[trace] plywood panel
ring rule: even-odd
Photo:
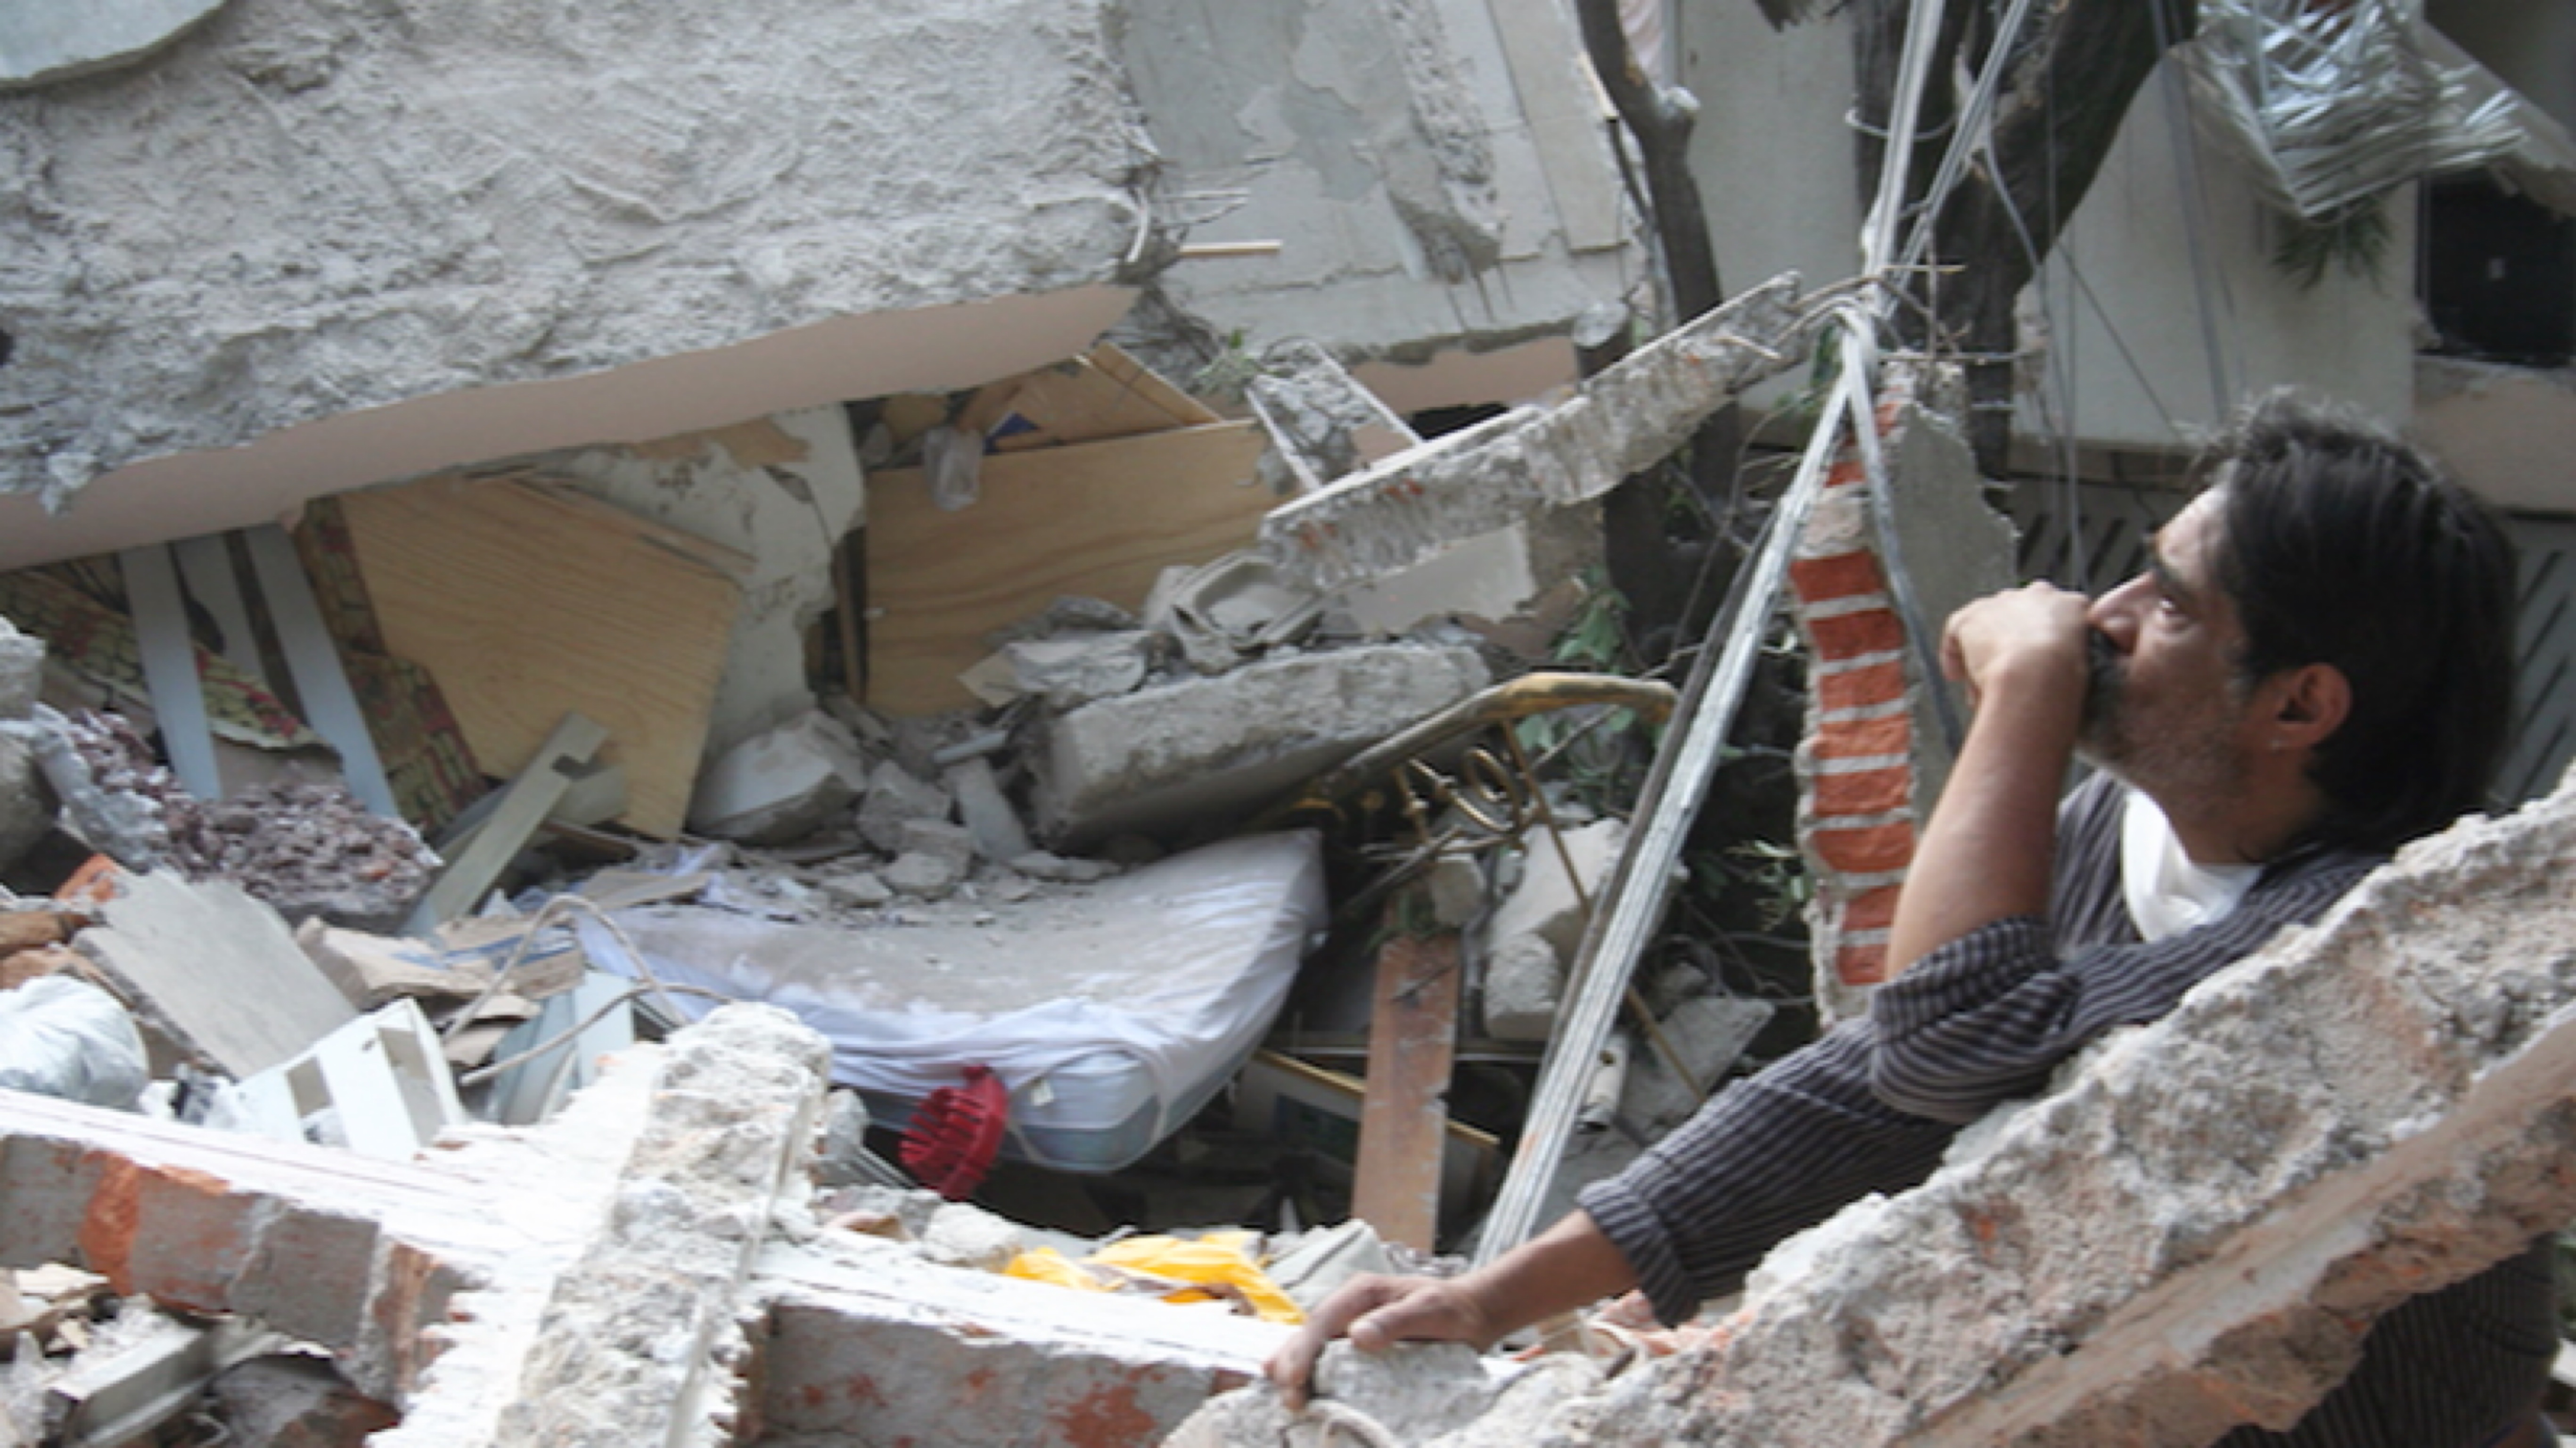
[[[563,487],[520,478],[466,480],[452,477],[344,496],[343,503],[361,570],[391,652],[422,664],[435,676],[482,770],[499,777],[516,776],[567,712],[579,712],[607,728],[601,759],[624,768],[630,796],[623,823],[642,834],[668,838],[684,820],[739,599],[738,585],[715,565],[738,557]]]
[[[868,480],[869,703],[897,716],[931,713],[977,702],[955,677],[990,652],[988,633],[1041,612],[1060,594],[1085,594],[1137,609],[1164,566],[1199,563],[1251,544],[1257,522],[1277,500],[1252,479],[1264,441],[1255,423],[1219,423],[1122,439],[982,458],[980,501],[955,513],[937,510],[918,469],[874,474]]]

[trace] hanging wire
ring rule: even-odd
[[[2242,338],[2229,291],[2207,258],[2204,237],[2210,223],[2197,150],[2189,133],[2190,101],[2182,68],[2177,63],[2161,66],[2170,140],[2183,201],[2184,224],[2200,325],[2212,389],[2213,419],[2226,417],[2236,390],[2221,348],[2212,292],[2225,310],[2228,334]],[[2161,54],[2170,51],[2173,41],[2162,3],[2149,5]]]

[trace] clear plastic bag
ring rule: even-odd
[[[980,495],[980,464],[984,449],[982,438],[947,426],[932,428],[923,438],[924,471],[934,505],[943,511],[959,511],[975,503]]]
[[[16,989],[0,993],[0,1087],[117,1109],[132,1109],[149,1079],[143,1042],[125,1008],[104,990],[67,975],[39,977]]]

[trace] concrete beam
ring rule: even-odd
[[[543,1128],[460,1131],[437,1156],[406,1164],[166,1123],[0,1091],[0,1266],[75,1262],[172,1308],[240,1314],[331,1349],[353,1385],[406,1411],[405,1426],[379,1444],[505,1443],[528,1422],[561,1443],[699,1441],[704,1432],[665,1437],[660,1426],[705,1424],[724,1406],[712,1366],[723,1355],[743,1277],[781,1185],[805,1161],[822,1086],[823,1043],[782,1011],[731,1006],[664,1046],[630,1053]]]
[[[1326,591],[1422,562],[1444,546],[1505,528],[1541,508],[1586,501],[1676,451],[1700,422],[1755,382],[1799,363],[1807,354],[1818,312],[1800,307],[1796,277],[1778,277],[1649,344],[1583,384],[1573,398],[1551,409],[1516,411],[1409,450],[1271,511],[1260,526],[1260,547],[1284,573]]]
[[[945,1448],[1081,1448],[1158,1442],[1210,1397],[1248,1381],[1287,1329],[1208,1305],[1177,1307],[1146,1299],[1102,1296],[996,1275],[935,1266],[900,1245],[838,1232],[803,1242],[774,1241],[762,1251],[751,1291],[768,1309],[758,1371],[762,1441],[784,1443],[940,1444]]]
[[[1626,1373],[1603,1392],[1562,1396],[1550,1412],[1491,1415],[1438,1444],[1946,1445],[2206,1442],[2242,1421],[2284,1429],[2341,1379],[2371,1322],[2403,1300],[2479,1272],[2576,1214],[2576,906],[2576,780],[2505,820],[2475,820],[2408,849],[2321,920],[2204,985],[2167,1019],[2097,1046],[2068,1085],[1957,1148],[1950,1164],[1915,1192],[1861,1203],[1775,1252],[1709,1346]],[[1212,1404],[1202,1420],[1254,1425],[1276,1406],[1255,1393]],[[1256,1442],[1240,1431],[1192,1442]]]
[[[1049,844],[1073,849],[1128,830],[1151,833],[1199,825],[1251,807],[1320,774],[1363,748],[1478,691],[1488,682],[1485,666],[1472,649],[1399,643],[1308,653],[1259,662],[1222,674],[1095,701],[1048,720],[1037,756],[1039,830]]]

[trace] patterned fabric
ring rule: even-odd
[[[2381,859],[2335,850],[2305,850],[2271,863],[2232,915],[2152,944],[2140,943],[2123,902],[2119,874],[2120,789],[2099,776],[2074,792],[2061,808],[2052,918],[1997,921],[1936,950],[1875,994],[1869,1016],[1841,1024],[1811,1046],[1725,1091],[1618,1177],[1586,1187],[1579,1204],[1623,1252],[1662,1319],[1684,1320],[1704,1298],[1735,1290],[1768,1248],[1867,1192],[1901,1192],[1928,1177],[1956,1130],[1998,1102],[2035,1093],[2064,1059],[2106,1029],[2163,1016],[2193,984],[2256,949],[2284,924],[2310,922]],[[2279,1443],[2309,1448],[2472,1448],[2536,1404],[2555,1347],[2545,1255],[2520,1257],[2392,1313],[2371,1333],[2356,1373],[2288,1435],[2241,1429],[2221,1441],[2230,1448]]]
[[[103,558],[72,565],[49,565],[0,575],[0,612],[22,632],[44,639],[48,652],[104,691],[111,710],[149,712],[150,696],[134,626],[124,609],[121,573]],[[211,733],[233,742],[270,750],[322,747],[323,742],[258,679],[199,643],[194,648]]]
[[[418,829],[433,834],[490,789],[434,677],[423,666],[390,654],[372,610],[344,513],[335,498],[309,502],[292,536],[326,627],[338,646],[345,673],[357,697],[399,811]]]

